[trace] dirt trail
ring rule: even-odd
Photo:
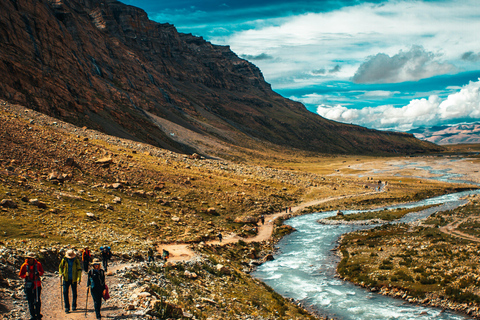
[[[480,242],[480,239],[472,235],[467,234],[462,232],[458,230],[456,230],[464,221],[468,220],[466,217],[465,219],[461,219],[454,221],[451,223],[447,225],[440,228],[438,229],[442,232],[455,237],[476,242]]]
[[[82,273],[82,281],[77,290],[78,295],[77,300],[77,310],[69,313],[65,313],[63,305],[61,305],[61,287],[58,275],[48,275],[44,278],[42,286],[42,308],[43,320],[60,320],[96,319],[93,307],[93,303],[90,293],[88,299],[88,310],[85,316],[85,306],[87,289],[86,285],[87,277],[86,273]],[[291,208],[291,212],[278,212],[274,214],[265,216],[265,225],[258,225],[258,233],[255,237],[249,238],[242,238],[238,236],[226,236],[221,243],[217,240],[206,242],[210,245],[217,245],[237,242],[240,240],[247,242],[258,242],[267,240],[271,237],[275,220],[291,213],[294,213],[308,207],[335,200],[371,194],[375,194],[377,192],[369,192],[359,194],[334,197],[306,202],[300,204]],[[170,251],[170,256],[169,261],[186,261],[195,258],[195,252],[188,247],[188,244],[167,244],[158,246],[159,253],[164,249]],[[112,299],[102,303],[102,318],[122,318],[126,319],[127,315],[122,317],[123,311]],[[120,280],[115,276],[108,276],[108,274],[131,264],[116,264],[110,266],[106,278],[107,285],[112,289]],[[111,295],[115,290],[111,290]]]
[[[41,312],[43,315],[43,320],[66,320],[89,319],[96,319],[96,318],[93,306],[93,302],[90,292],[88,295],[88,307],[87,314],[85,314],[86,297],[87,289],[87,274],[82,271],[82,280],[77,289],[77,310],[69,313],[65,313],[63,304],[61,306],[61,297],[62,289],[58,275],[50,275],[44,278],[42,284],[42,294],[41,298],[42,302],[42,307]],[[102,302],[102,308],[101,310],[102,318],[113,318],[122,313],[122,309],[110,300]],[[111,289],[119,280],[114,276],[110,276],[106,275],[106,283]],[[109,274],[130,264],[111,264],[108,269],[108,274]],[[72,299],[71,290],[69,296],[71,304]]]
[[[259,242],[269,240],[273,232],[274,223],[276,219],[280,218],[304,209],[308,207],[313,206],[330,201],[373,194],[379,193],[377,192],[367,192],[358,194],[341,196],[322,199],[305,202],[291,208],[291,212],[284,211],[265,216],[265,225],[257,225],[258,231],[257,236],[250,238],[243,238],[236,235],[225,236],[221,243],[219,240],[213,240],[205,243],[209,245],[217,245],[222,244],[235,243],[241,240],[247,242]],[[191,249],[190,249],[188,244],[163,244],[158,246],[158,252],[162,252],[163,249],[167,250],[170,254],[169,261],[187,261],[193,259],[195,256],[195,252]]]

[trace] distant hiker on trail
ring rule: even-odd
[[[154,252],[153,248],[150,247],[148,250],[147,254],[148,262],[151,263],[149,262],[154,262]]]
[[[40,319],[43,317],[40,312],[41,310],[41,276],[43,276],[44,272],[43,268],[40,262],[35,259],[35,255],[32,253],[27,253],[25,257],[26,259],[22,265],[20,269],[19,276],[25,280],[25,285],[24,289],[28,303],[29,310],[30,314],[30,320],[35,320]]]
[[[292,213],[291,207],[289,207],[289,213]]]
[[[106,272],[108,268],[108,261],[111,259],[112,255],[110,247],[105,246],[100,248],[101,252],[102,259],[103,263],[103,267]]]
[[[285,213],[288,213],[288,207],[285,207]]]
[[[105,272],[101,269],[100,260],[95,258],[92,263],[93,268],[88,272],[87,290],[91,290],[91,295],[94,302],[94,307],[97,319],[101,319],[101,315],[100,313],[102,301],[103,293],[106,288],[105,283]]]
[[[75,253],[73,249],[68,249],[64,257],[61,261],[59,267],[59,273],[61,278],[63,278],[63,292],[65,312],[70,313],[69,290],[70,286],[72,290],[72,309],[74,312],[77,308],[77,284],[81,284],[82,267],[79,259]]]
[[[82,256],[83,268],[86,273],[88,273],[88,268],[90,263],[92,259],[91,253],[89,249],[89,247],[85,247],[85,248],[83,251]]]
[[[223,237],[221,233],[220,232],[217,236],[219,240],[220,244],[222,241]]]
[[[169,252],[167,250],[163,249],[162,253],[162,257],[165,262],[166,262],[169,257]]]
[[[263,225],[264,225],[265,219],[264,215],[262,215],[260,216],[260,220],[262,224]]]

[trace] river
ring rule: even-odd
[[[318,219],[325,218],[336,214],[336,210],[299,216],[288,220],[284,223],[293,226],[297,231],[283,238],[278,245],[278,252],[274,260],[260,266],[253,275],[270,286],[277,292],[286,297],[301,301],[305,305],[311,306],[325,316],[336,319],[400,319],[404,320],[413,319],[469,319],[469,317],[440,309],[409,303],[402,300],[376,294],[358,286],[334,277],[339,258],[331,251],[337,246],[337,241],[342,234],[361,229],[369,228],[373,226],[333,225],[324,225],[317,223]],[[438,210],[450,210],[464,203],[460,198],[470,194],[480,194],[479,190],[441,196],[405,205],[391,206],[386,208],[407,207],[415,207],[433,204],[443,204],[442,206],[407,215],[397,222],[409,222],[424,218]],[[359,211],[344,211],[345,214],[354,213]]]

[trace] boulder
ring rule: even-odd
[[[239,217],[235,218],[234,222],[237,223],[245,223],[243,224],[251,223],[255,223],[255,225],[258,221],[258,217],[250,216],[242,216],[244,217]]]
[[[38,208],[42,208],[43,209],[47,208],[47,204],[43,202],[38,200],[39,199],[30,199],[29,202],[31,204],[38,207]]]
[[[0,206],[1,206],[5,208],[17,208],[18,206],[16,202],[10,199],[3,199],[2,201],[1,199]]]
[[[216,266],[216,270],[223,275],[230,275],[231,273],[229,269],[225,266],[221,264],[217,264]]]

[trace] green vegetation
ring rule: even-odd
[[[470,230],[466,235],[478,234],[478,225],[474,223],[458,223],[458,221],[478,221],[479,217],[480,202],[476,198],[472,198],[469,205],[451,211],[435,213],[424,222],[422,226],[413,227],[405,224],[391,225],[386,225],[369,230],[350,233],[343,236],[339,249],[343,257],[338,267],[339,274],[347,280],[371,287],[388,288],[389,292],[406,292],[409,296],[420,300],[428,297],[431,303],[441,305],[442,300],[458,303],[473,303],[477,308],[480,304],[480,282],[477,275],[480,267],[480,243],[463,237],[461,233],[454,233]],[[441,228],[450,225],[458,225],[452,235],[446,233],[449,229]]]
[[[414,212],[418,212],[436,206],[434,205],[425,206],[421,207],[407,209],[403,208],[395,209],[386,209],[379,211],[366,212],[354,214],[350,214],[341,216],[333,216],[328,218],[329,220],[344,221],[357,221],[375,219],[380,219],[386,221],[391,221],[399,219],[408,214]]]

